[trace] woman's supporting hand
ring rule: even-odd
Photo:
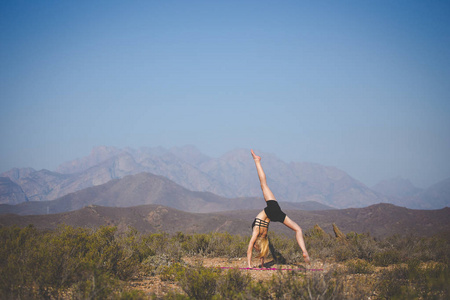
[[[309,264],[310,262],[310,258],[308,254],[309,253],[303,253],[303,257],[306,263]]]

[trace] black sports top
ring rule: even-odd
[[[252,231],[255,225],[259,227],[259,232],[258,236],[259,236],[265,231],[266,235],[267,234],[268,226],[269,226],[269,222],[267,222],[256,217],[252,224]],[[263,230],[263,232],[261,232],[261,228],[266,228],[266,230]]]

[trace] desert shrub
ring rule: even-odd
[[[351,232],[346,235],[346,239],[342,240],[336,239],[334,254],[336,261],[345,261],[349,259],[357,258],[366,260],[371,261],[380,248],[376,240],[368,234],[364,233],[360,234],[353,232]]]
[[[89,272],[86,272],[84,276],[72,284],[70,289],[73,299],[103,299],[110,298],[116,291],[120,286],[119,282],[108,274],[97,270],[93,270]],[[55,296],[57,297],[57,293]]]
[[[320,273],[306,274],[302,272],[279,272],[273,275],[272,279],[266,282],[260,281],[252,281],[250,275],[235,269],[228,270],[226,274],[217,269],[202,268],[186,268],[178,280],[180,285],[188,296],[173,293],[169,293],[163,299],[344,299],[343,288],[342,281],[335,274],[339,274],[333,270],[325,273]]]
[[[333,271],[330,271],[326,273],[314,273],[313,275],[306,278],[306,291],[303,292],[301,299],[344,299],[343,290],[343,286],[342,282],[339,278],[335,276]]]
[[[345,266],[348,273],[353,274],[369,274],[374,272],[374,268],[370,263],[365,260],[356,258],[351,260],[346,261]]]
[[[264,282],[260,280],[258,281],[252,281],[245,292],[246,294],[247,295],[243,298],[246,299],[260,299],[264,300],[273,299],[272,295],[270,293],[270,288],[269,283]]]
[[[195,255],[210,256],[218,257],[218,256],[234,258],[235,257],[241,257],[246,255],[247,245],[250,237],[243,237],[239,235],[232,235],[228,233],[218,233],[198,234],[186,235],[179,232],[174,238],[179,242],[184,253],[191,256]]]
[[[148,272],[155,272],[160,266],[169,265],[180,262],[184,252],[181,244],[176,237],[171,236],[166,233],[157,233],[144,236],[142,239],[142,244],[144,244],[146,248],[150,249],[151,255],[147,255],[143,261],[141,265],[141,270]]]
[[[415,259],[422,261],[435,261],[442,262],[446,264],[450,264],[450,242],[436,236],[426,238],[414,238],[415,241],[412,253],[409,257]]]
[[[179,283],[184,292],[192,299],[212,299],[216,292],[217,283],[222,271],[218,269],[199,267],[197,268],[189,268],[185,270],[184,275],[180,278]]]
[[[251,285],[251,278],[249,274],[240,271],[236,269],[230,269],[225,273],[220,269],[200,267],[186,267],[180,264],[163,267],[159,277],[163,280],[166,280],[178,282],[184,292],[188,295],[189,299],[234,299],[244,297]],[[185,296],[174,293],[169,293],[164,299],[185,299]]]
[[[334,256],[335,260],[339,262],[344,261],[358,257],[358,251],[355,245],[346,243],[342,241],[340,241],[335,245],[334,250]]]
[[[385,270],[382,274],[382,279],[379,286],[378,291],[381,297],[387,298],[408,299],[416,298],[437,299],[447,299],[450,295],[450,271],[448,265],[440,263],[428,265],[422,264],[417,260],[411,260],[405,265],[398,265],[391,269]]]
[[[381,249],[373,258],[374,264],[381,266],[387,266],[391,264],[400,263],[405,262],[414,257],[416,238],[411,236],[392,235],[380,241],[379,245]]]
[[[147,257],[142,263],[141,262],[140,269],[141,271],[147,274],[152,275],[160,274],[167,267],[171,267],[178,264],[182,264],[183,260],[179,256],[177,260],[175,258],[165,254],[159,254],[157,255]]]
[[[409,260],[431,261],[440,262],[446,264],[450,264],[450,253],[448,250],[450,247],[450,241],[438,236],[426,237],[402,236],[398,235],[394,235],[384,239],[379,243],[380,251],[373,257],[374,263],[378,264],[381,266],[401,262],[406,262]]]
[[[335,238],[330,235],[316,229],[312,229],[305,232],[305,242],[309,253],[311,257],[323,259],[323,260],[328,259],[334,256],[334,250],[338,242]]]
[[[143,291],[137,290],[125,290],[121,292],[117,297],[118,300],[143,300],[148,299],[148,298]]]
[[[126,243],[125,241],[121,241],[116,237],[117,229],[116,227],[102,227],[89,236],[84,249],[85,253],[76,253],[81,256],[84,256],[85,260],[86,268],[94,270],[95,269],[100,269],[121,279],[128,279],[134,272],[138,262],[138,258],[133,249],[125,249]],[[69,234],[68,238],[60,239],[58,235],[55,239],[55,246],[60,248],[74,240]],[[65,230],[79,230],[81,228],[73,229],[69,227]]]
[[[285,295],[290,295],[294,299],[300,299],[304,286],[304,275],[299,272],[291,272],[283,273],[279,272],[276,276],[273,276],[269,284],[270,292],[273,293],[276,299],[285,298]]]
[[[352,232],[347,234],[347,241],[356,251],[357,258],[368,260],[372,260],[373,256],[379,249],[378,243],[375,240],[369,233],[364,233],[360,234]]]
[[[383,251],[379,252],[374,255],[373,260],[374,265],[384,267],[386,267],[390,265],[399,263],[402,259],[401,257],[401,253],[397,250],[393,249]]]
[[[144,237],[143,236],[143,241],[146,246],[147,247],[152,250],[153,254],[159,254],[166,253],[169,247],[170,243],[170,238],[169,234],[165,233],[154,233],[156,234],[151,234]]]
[[[177,293],[173,291],[169,291],[162,299],[167,300],[187,300],[192,299],[186,295]],[[155,296],[150,299],[160,299]]]
[[[33,275],[35,284],[40,287],[41,290],[49,288],[49,291],[59,292],[72,286],[82,289],[88,288],[87,283],[83,285],[82,282],[87,282],[97,279],[101,275],[95,270],[94,253],[94,244],[87,229],[60,226],[58,230],[43,236],[30,262],[36,263],[35,271]],[[106,283],[107,278],[102,278],[102,280],[96,280],[102,284]],[[93,294],[96,291],[92,290]]]
[[[43,231],[30,226],[24,228],[12,227],[0,227],[0,299],[56,298],[95,299],[111,298],[142,299],[142,294],[124,290],[124,282],[140,272],[156,275],[160,275],[161,279],[177,282],[187,295],[168,294],[169,299],[201,298],[206,299],[262,299],[343,298],[342,279],[351,280],[365,276],[346,276],[349,274],[368,274],[373,272],[375,266],[391,266],[380,273],[377,293],[383,298],[431,298],[444,299],[449,297],[449,241],[436,237],[425,238],[394,236],[378,241],[367,234],[348,233],[345,239],[336,239],[327,234],[310,231],[304,235],[308,250],[313,258],[333,259],[344,262],[346,271],[307,274],[292,272],[277,273],[271,281],[263,282],[252,281],[247,273],[236,270],[223,271],[198,267],[186,267],[181,258],[185,255],[200,255],[214,257],[245,257],[250,236],[231,235],[227,233],[189,234],[178,233],[172,236],[166,233],[142,235],[132,228],[121,232],[115,227],[102,227],[95,230],[63,226],[51,231]],[[275,234],[271,232],[269,236],[272,247],[284,261],[290,263],[303,262],[301,251],[294,237]],[[352,286],[369,282],[353,281]],[[345,293],[355,293],[356,289],[347,289]],[[352,294],[345,294],[350,299]]]
[[[32,225],[25,228],[11,227],[6,227],[0,228],[0,288],[0,298],[4,299],[25,298],[31,298],[34,293],[32,283],[33,278],[29,266],[30,262],[30,258],[36,250],[42,235]]]
[[[182,249],[184,253],[190,256],[197,255],[207,255],[210,247],[211,235],[213,234],[199,234],[185,235],[179,232],[175,237],[180,243]]]
[[[154,251],[146,245],[142,235],[138,233],[136,229],[130,227],[127,231],[121,234],[116,234],[116,239],[122,257],[119,258],[118,265],[117,267],[119,271],[117,275],[120,278],[128,279],[135,274],[143,261],[150,256],[154,255]]]
[[[66,226],[60,226],[57,230],[46,232],[37,230],[31,226],[24,228],[0,228],[0,237],[2,241],[0,264],[1,286],[0,297],[5,298],[58,298],[64,294],[70,293],[75,298],[86,298],[99,299],[114,294],[120,289],[119,280],[129,279],[138,269],[141,262],[149,253],[148,249],[141,243],[137,231],[131,230],[119,235],[116,227],[103,227],[96,230]]]
[[[194,254],[205,255],[207,255],[210,249],[209,245],[211,240],[211,234],[194,234],[192,237],[191,243],[191,247],[192,247],[190,252]]]
[[[72,254],[80,260],[83,268],[92,269],[99,269],[121,280],[125,280],[135,274],[142,260],[152,252],[140,242],[140,237],[134,229],[130,229],[126,232],[119,234],[116,227],[101,227],[95,231],[79,228],[74,228],[66,226],[56,233],[51,241],[55,251],[61,251],[61,258]]]
[[[279,273],[273,277],[269,284],[269,292],[274,295],[274,299],[324,299],[343,298],[342,296],[343,286],[341,281],[333,275],[333,270],[325,273],[314,273],[307,276],[300,272],[295,272]]]
[[[301,250],[297,243],[295,237],[289,238],[283,235],[276,235],[269,231],[269,242],[272,248],[271,251],[271,255],[275,250],[276,256],[280,256],[283,263],[294,263],[303,262],[303,258]]]
[[[251,278],[248,273],[244,273],[236,269],[231,269],[226,272],[225,276],[221,276],[217,286],[216,292],[221,298],[226,299],[235,299],[243,295],[249,286],[251,282]]]
[[[161,280],[166,281],[178,281],[184,276],[186,271],[186,267],[183,264],[179,263],[175,263],[175,264],[163,266],[159,269],[159,273]]]
[[[238,235],[232,235],[228,233],[215,233],[211,235],[210,242],[208,246],[208,254],[215,256],[223,256],[232,258],[245,256],[246,254],[249,238],[245,237],[242,237]]]

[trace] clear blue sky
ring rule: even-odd
[[[253,148],[274,154],[285,161],[307,161],[338,167],[371,187],[380,180],[399,176],[410,179],[417,186],[426,187],[450,176],[450,6],[448,1],[158,1],[0,1],[0,172],[16,167],[27,167],[53,169],[62,162],[88,155],[93,146],[140,147],[195,145],[206,154],[216,158],[234,148]]]

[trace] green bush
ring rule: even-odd
[[[391,250],[387,250],[380,252],[376,253],[373,258],[373,263],[377,266],[386,267],[390,265],[399,263],[402,259],[401,258],[401,254],[399,251],[394,249],[389,249]]]
[[[246,292],[246,297],[243,298],[246,299],[259,299],[264,300],[273,299],[273,298],[270,293],[270,284],[262,281],[252,281]]]
[[[137,290],[131,290],[129,291],[125,290],[120,293],[117,298],[119,300],[143,300],[148,299],[148,298],[143,291]]]
[[[143,242],[146,246],[147,248],[151,250],[153,254],[161,254],[166,253],[169,248],[170,236],[166,233],[154,233],[156,234],[151,234],[144,237],[143,238]]]
[[[356,258],[357,259],[347,260],[345,264],[347,272],[351,274],[369,274],[374,272],[374,268],[370,263],[365,260]]]
[[[37,249],[42,236],[32,225],[24,228],[12,227],[6,227],[0,228],[0,290],[0,299],[31,298],[35,292],[35,288],[33,282],[33,275],[29,265],[33,264],[31,267],[37,267],[39,263],[33,263],[32,258]]]
[[[186,235],[179,233],[173,238],[180,243],[182,249],[185,254],[190,256],[197,255],[218,257],[217,256],[234,258],[237,257],[241,257],[246,255],[247,247],[250,237],[244,237],[237,235],[234,236],[228,233],[218,233],[198,234]]]
[[[382,279],[379,286],[378,291],[381,297],[392,299],[392,298],[401,299],[423,298],[430,299],[448,299],[450,295],[450,273],[449,266],[444,264],[439,263],[430,265],[422,264],[417,260],[410,260],[407,265],[398,265],[391,269],[385,270],[382,274]]]
[[[43,231],[30,226],[24,228],[12,227],[0,227],[0,299],[70,298],[81,299],[89,298],[96,299],[112,298],[125,299],[143,299],[144,295],[136,291],[127,291],[124,283],[139,274],[159,275],[161,279],[178,283],[187,295],[167,294],[168,299],[265,299],[282,298],[286,299],[319,298],[352,298],[361,289],[359,296],[366,297],[373,286],[377,286],[377,294],[384,298],[431,298],[442,299],[449,298],[449,241],[438,237],[425,238],[394,236],[381,240],[376,240],[368,234],[348,233],[345,239],[337,239],[327,234],[312,231],[304,235],[310,257],[344,262],[345,271],[314,273],[282,272],[276,274],[269,282],[254,282],[246,272],[231,270],[225,272],[220,270],[186,266],[182,258],[187,255],[199,255],[212,257],[245,258],[250,236],[234,236],[227,233],[189,234],[178,233],[174,235],[163,233],[142,235],[132,228],[121,232],[115,227],[101,227],[97,229],[77,228],[63,225],[52,231]],[[304,262],[295,237],[271,234],[270,243],[280,262],[289,263]],[[348,276],[348,274],[369,274],[375,272],[373,265],[388,268],[377,272],[376,276]],[[344,279],[352,281],[344,296],[342,285]],[[369,279],[377,282],[366,289],[357,288],[368,283]]]
[[[357,248],[353,245],[341,242],[339,242],[335,247],[333,253],[334,251],[334,257],[336,261],[340,262],[357,257],[358,257]]]
[[[337,239],[330,235],[316,229],[313,229],[305,232],[305,242],[310,256],[319,259],[323,260],[333,258],[335,257],[335,249],[338,243]]]
[[[414,243],[413,252],[408,258],[418,259],[421,261],[435,261],[444,263],[448,265],[450,262],[450,242],[441,238],[435,236],[428,238],[416,238]]]
[[[347,241],[356,251],[357,258],[368,260],[371,261],[375,253],[379,251],[379,247],[376,241],[370,234],[366,233],[360,234],[352,232],[347,235]]]
[[[251,278],[249,274],[236,269],[231,269],[226,272],[225,276],[221,276],[220,281],[219,279],[216,293],[225,299],[235,299],[239,297],[239,296],[243,296],[244,293],[250,285],[251,281]]]
[[[269,295],[273,294],[275,299],[343,299],[343,286],[341,281],[334,276],[335,272],[330,270],[329,272],[308,274],[308,276],[300,272],[295,272],[279,273],[273,277],[269,284]]]
[[[177,263],[170,265],[166,266],[162,266],[159,271],[160,276],[161,280],[166,281],[178,281],[185,276],[186,268],[186,267],[179,263]]]
[[[366,260],[371,261],[377,252],[380,251],[380,248],[377,241],[367,233],[361,234],[351,232],[346,235],[346,239],[342,240],[336,239],[336,243],[334,245],[334,256],[337,261],[345,261],[351,259],[357,258]]]
[[[269,231],[269,241],[272,248],[272,256],[274,251],[276,256],[280,256],[283,263],[295,263],[304,262],[301,249],[300,249],[294,236],[292,237],[287,237],[284,235],[276,235]]]
[[[141,262],[151,252],[139,242],[140,237],[135,230],[130,230],[123,234],[119,234],[116,227],[103,227],[96,230],[66,226],[61,226],[56,230],[48,232],[38,231],[32,225],[22,229],[14,227],[0,229],[1,249],[0,267],[1,285],[0,297],[5,298],[58,298],[64,294],[70,294],[77,298],[84,298],[101,299],[108,295],[114,294],[119,287],[118,280],[125,280],[131,278],[137,271]]]
[[[304,275],[299,272],[291,272],[283,273],[279,272],[276,276],[273,276],[269,284],[270,292],[274,294],[275,299],[281,299],[288,295],[293,299],[300,299],[303,294],[304,285],[305,285],[304,279]]]
[[[251,286],[251,279],[250,275],[237,269],[232,269],[228,270],[224,273],[221,269],[200,267],[186,267],[178,264],[168,267],[164,267],[160,275],[162,280],[177,281],[181,287],[190,299],[233,299],[245,297],[246,294],[250,294]],[[167,297],[170,299],[183,299],[183,296],[171,293]]]
[[[171,291],[170,291],[161,299],[168,300],[187,300],[192,299],[187,296],[188,295],[181,294]],[[155,295],[152,299],[158,299]]]
[[[184,292],[192,299],[212,299],[216,292],[217,283],[221,273],[221,269],[216,269],[200,267],[198,268],[189,268],[185,270],[184,275],[180,279],[179,283]]]

